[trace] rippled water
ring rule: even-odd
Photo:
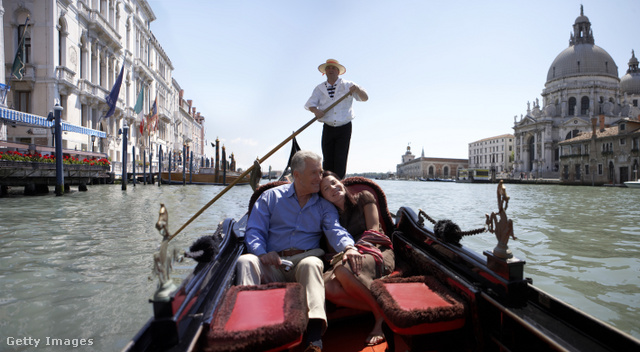
[[[0,350],[19,351],[33,350],[33,346],[8,346],[5,337],[41,339],[38,351],[62,351],[70,348],[44,346],[47,337],[59,339],[90,339],[93,345],[85,350],[120,351],[153,314],[148,300],[154,291],[156,282],[150,280],[152,256],[161,241],[154,227],[160,203],[164,203],[170,212],[169,229],[173,232],[224,188],[216,186],[185,186],[129,185],[126,192],[118,185],[90,185],[88,192],[72,192],[63,196],[11,197],[0,199],[0,329],[2,336]],[[526,261],[525,274],[541,289],[635,336],[640,337],[640,243],[640,191],[623,188],[550,186],[546,185],[505,185],[511,199],[507,213],[514,222],[514,230],[519,240],[508,243],[515,256]],[[377,181],[386,192],[392,214],[401,206],[422,209],[434,219],[451,219],[467,230],[483,226],[486,214],[497,210],[496,185],[393,181]],[[233,188],[177,236],[172,244],[185,249],[202,234],[214,231],[217,223],[226,217],[238,218],[244,214],[251,190],[247,185]],[[494,235],[487,233],[462,240],[463,244],[479,252],[492,249],[496,243]],[[193,266],[190,262],[175,266],[174,277],[185,277]]]

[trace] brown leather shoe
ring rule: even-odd
[[[323,350],[319,347],[311,344],[303,351],[306,352],[320,352]]]

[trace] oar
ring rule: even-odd
[[[197,212],[168,239],[171,240],[187,226],[192,222],[208,208],[241,180],[245,177],[253,170],[254,166],[252,165],[212,199]],[[299,129],[283,141],[264,156],[257,161],[261,164],[283,146],[320,118],[318,117],[314,117]],[[351,91],[337,100],[324,110],[322,111],[326,114],[329,110],[333,108],[351,94]]]

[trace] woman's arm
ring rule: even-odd
[[[379,218],[379,214],[377,206],[375,203],[368,203],[363,207],[366,225],[367,230],[378,231],[376,232],[381,232],[381,228]]]

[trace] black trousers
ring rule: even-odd
[[[322,135],[323,169],[325,170],[329,170],[335,173],[342,179],[346,174],[346,168],[352,130],[352,122],[342,126],[334,127],[324,124]]]

